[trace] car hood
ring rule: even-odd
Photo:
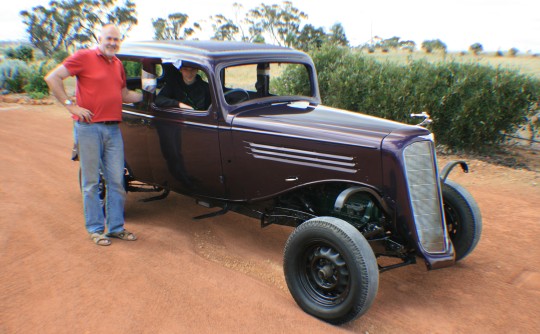
[[[426,135],[430,132],[424,128],[357,113],[320,105],[315,106],[304,103],[291,103],[289,104],[278,104],[245,110],[238,113],[233,117],[232,127],[237,129],[259,131],[284,136],[290,136],[313,140],[333,142],[379,149],[382,141],[388,134],[399,137]]]

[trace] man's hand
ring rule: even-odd
[[[193,110],[194,108],[188,105],[181,102],[180,101],[179,106],[180,108]]]
[[[135,91],[131,90],[128,90],[127,87],[123,87],[125,88],[122,88],[122,99],[123,103],[134,103],[142,101],[143,97],[142,93],[140,92]]]
[[[82,121],[90,123],[92,119],[93,115],[94,114],[90,111],[75,104],[71,105],[67,105],[65,106],[69,111],[72,114],[78,117],[79,120]]]

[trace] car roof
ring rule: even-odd
[[[188,56],[198,58],[205,58],[214,60],[253,57],[253,58],[276,57],[280,59],[288,57],[297,60],[301,60],[311,62],[309,56],[300,51],[285,47],[267,44],[239,42],[231,41],[214,41],[184,40],[178,41],[168,40],[166,41],[148,41],[124,43],[118,53],[119,56],[129,56],[155,58],[175,58],[180,56],[184,57]]]

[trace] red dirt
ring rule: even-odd
[[[136,242],[114,241],[111,247],[98,247],[90,241],[84,229],[80,191],[78,187],[78,164],[69,160],[72,140],[71,122],[66,111],[56,105],[37,106],[0,102],[0,333],[300,333],[538,333],[540,329],[540,228],[539,208],[540,198],[539,172],[510,169],[475,160],[469,161],[472,173],[464,174],[456,170],[449,176],[469,189],[480,205],[484,227],[482,239],[471,255],[453,267],[429,272],[422,263],[381,274],[378,295],[371,309],[362,317],[341,327],[331,326],[304,313],[295,303],[287,289],[282,270],[282,251],[291,228],[276,226],[261,229],[257,221],[233,213],[199,222],[190,218],[210,211],[183,196],[172,193],[166,200],[144,203],[138,200],[149,195],[129,194],[126,205],[126,226],[139,236]]]

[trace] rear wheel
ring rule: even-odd
[[[284,269],[286,281],[290,291],[297,304],[307,313],[333,324],[341,324],[349,321],[361,315],[367,311],[373,302],[378,290],[378,277],[379,273],[376,258],[369,244],[362,234],[346,221],[333,217],[318,217],[302,223],[291,235],[286,244],[284,254]]]
[[[477,203],[469,192],[457,183],[447,179],[442,186],[442,193],[443,197],[445,218],[449,235],[455,249],[456,257],[456,261],[463,259],[474,250],[480,239],[482,228],[482,220],[480,210]]]

